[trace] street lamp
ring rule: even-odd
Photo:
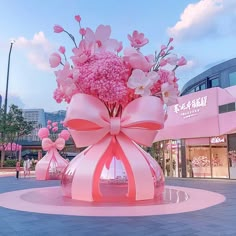
[[[8,58],[8,62],[7,75],[6,90],[5,95],[4,110],[4,116],[6,120],[7,107],[8,97],[8,89],[9,79],[10,63],[11,53],[13,45],[15,42],[15,40],[11,40],[9,53]]]
[[[3,122],[4,128],[3,133],[1,135],[3,148],[1,152],[1,167],[3,167],[3,164],[5,156],[5,151],[4,147],[5,148],[4,144],[5,140],[6,122],[7,108],[8,92],[9,76],[10,64],[10,60],[12,48],[15,41],[13,39],[10,44],[10,47],[8,59],[7,78],[6,87],[5,99],[4,108],[4,115],[3,120],[4,124]]]

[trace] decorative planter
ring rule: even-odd
[[[147,200],[160,196],[163,190],[164,184],[164,177],[161,169],[156,161],[137,144],[150,146],[158,130],[163,127],[164,117],[163,106],[159,98],[151,96],[143,97],[137,99],[129,103],[124,109],[120,117],[110,117],[105,105],[99,100],[92,96],[84,94],[77,94],[72,97],[71,103],[68,108],[65,122],[70,131],[76,145],[78,147],[88,146],[88,148],[74,158],[66,168],[62,178],[62,188],[64,196],[70,197],[73,199],[85,201],[124,201]],[[120,161],[125,170],[127,178],[116,182],[106,181],[102,178],[104,167],[111,166],[110,164],[114,157]]]
[[[50,139],[45,137],[42,141],[42,148],[46,151],[47,151],[46,155],[37,163],[35,169],[36,179],[39,180],[50,180],[61,179],[62,175],[62,173],[68,164],[68,162],[58,153],[57,149],[62,150],[63,149],[65,145],[65,141],[63,138],[59,138],[54,142]]]

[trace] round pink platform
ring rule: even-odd
[[[74,200],[62,196],[60,187],[52,187],[28,189],[0,194],[0,206],[11,209],[30,212],[52,214],[86,216],[139,216],[158,215],[173,214],[194,211],[210,207],[221,203],[225,201],[225,197],[222,195],[217,193],[199,189],[188,188],[172,186],[166,186],[162,199],[148,200],[148,201],[113,203],[102,203],[86,202]]]

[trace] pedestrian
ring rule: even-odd
[[[30,173],[31,161],[30,161],[28,156],[26,156],[26,158],[23,163],[24,171],[24,177],[28,176],[26,175],[30,176]]]
[[[16,163],[16,178],[18,179],[19,178],[20,166],[20,162],[19,159]]]

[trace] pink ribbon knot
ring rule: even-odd
[[[53,149],[62,150],[64,148],[65,144],[65,140],[63,138],[59,138],[54,142],[49,138],[44,138],[42,141],[42,147],[44,151],[49,151]]]
[[[120,131],[121,127],[120,117],[111,117],[110,120],[110,134],[113,135],[118,135]]]

